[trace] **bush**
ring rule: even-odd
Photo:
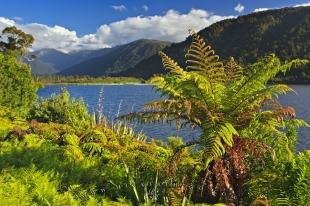
[[[0,105],[9,109],[12,113],[22,115],[20,116],[26,115],[28,111],[30,106],[32,105],[36,98],[37,85],[33,80],[31,74],[31,70],[29,66],[18,61],[15,56],[7,55],[0,53]]]
[[[41,99],[37,102],[34,105],[30,110],[29,114],[28,119],[34,119],[40,122],[48,123],[51,122],[63,124],[68,124],[75,128],[84,129],[88,128],[91,124],[91,117],[88,113],[87,107],[82,100],[78,100],[70,98],[70,95],[68,91],[63,88],[59,95],[53,95],[48,99]]]
[[[310,150],[306,150],[293,157],[292,161],[284,161],[282,162],[271,160],[265,162],[261,165],[257,164],[255,168],[252,169],[252,172],[246,184],[248,187],[244,197],[247,202],[254,202],[257,206],[259,202],[264,201],[271,205],[307,205],[310,200],[310,192],[309,194],[310,186]]]

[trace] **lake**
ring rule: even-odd
[[[102,87],[104,88],[104,115],[108,117],[108,119],[113,120],[119,114],[125,114],[134,111],[138,111],[147,102],[160,98],[160,94],[155,91],[151,85],[49,85],[38,90],[38,95],[44,98],[48,97],[54,93],[59,93],[62,87],[66,87],[67,89],[74,98],[83,98],[87,105],[90,112],[94,112],[96,110],[96,106],[98,102],[99,93]],[[310,86],[304,85],[293,85],[293,87],[298,94],[291,93],[280,97],[280,102],[284,105],[289,105],[294,107],[297,113],[297,117],[302,118],[309,122],[310,122]],[[179,136],[186,137],[186,139],[192,139],[199,136],[199,130],[193,130],[189,128],[184,128],[177,130],[174,126],[157,124],[147,125],[138,125],[134,124],[132,126],[136,132],[143,132],[150,137],[164,139],[169,136]],[[297,149],[300,150],[310,149],[310,128],[301,128],[299,131],[299,137]]]

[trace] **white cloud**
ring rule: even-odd
[[[176,42],[184,40],[188,35],[188,29],[192,29],[198,31],[218,21],[228,18],[232,18],[235,16],[221,16],[210,13],[204,10],[196,9],[192,9],[187,13],[183,14],[171,9],[162,15],[129,17],[123,20],[114,22],[113,23],[101,25],[95,33],[89,34],[79,37],[76,32],[57,25],[51,27],[43,24],[34,23],[28,24],[22,24],[0,16],[0,30],[8,26],[12,26],[14,25],[28,33],[32,34],[35,38],[35,42],[33,46],[33,51],[42,48],[52,48],[67,52],[84,49],[98,49],[128,43],[135,40],[143,38],[154,39]]]
[[[14,26],[15,25],[15,21],[13,20],[8,19],[3,17],[0,17],[0,29],[2,30],[6,27],[10,26]]]
[[[143,5],[142,8],[144,11],[148,11],[149,9],[149,7],[147,5]]]
[[[130,17],[124,20],[120,21],[114,22],[108,25],[106,24],[101,26],[98,30],[96,34],[97,37],[100,41],[105,42],[109,45],[113,46],[117,44],[122,44],[136,40],[136,39],[145,38],[155,39],[169,41],[181,41],[185,39],[188,34],[188,29],[192,29],[197,31],[208,26],[213,23],[218,21],[230,17],[224,16],[220,16],[211,14],[204,10],[200,10],[192,9],[189,13],[185,14],[181,14],[174,10],[170,10],[162,16],[154,15],[156,16],[145,16]]]
[[[243,5],[239,3],[239,4],[234,7],[234,10],[240,13],[244,11],[245,7]]]
[[[293,7],[301,7],[302,6],[303,7],[310,6],[310,2],[305,2],[307,3],[298,4]]]
[[[115,10],[118,11],[123,12],[121,11],[125,11],[128,9],[123,5],[114,5],[110,6]]]
[[[266,10],[277,9],[281,8],[279,7],[273,7],[271,8],[258,8],[253,11],[253,12],[268,11]],[[304,3],[291,6],[293,7],[303,7],[310,6],[310,2],[308,2]]]
[[[273,8],[258,8],[253,11],[254,12],[259,12],[269,10]]]

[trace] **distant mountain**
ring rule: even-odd
[[[42,50],[38,50],[31,53],[31,55],[35,55],[37,60],[47,63],[56,70],[61,70],[64,65],[64,63],[68,62],[70,55],[62,52],[55,49],[40,49]],[[35,61],[34,62],[35,64]]]
[[[170,42],[166,42],[154,40],[142,39],[127,44],[115,47],[109,50],[105,54],[99,55],[93,58],[89,58],[89,59],[78,64],[72,66],[60,72],[61,75],[87,75],[94,76],[111,75],[116,74],[134,66],[141,61],[148,58],[153,55],[157,53],[167,46],[171,44]]]
[[[33,55],[36,57],[33,61],[27,62],[31,65],[33,74],[38,75],[48,75],[52,74],[69,75],[85,75],[98,76],[114,74],[135,66],[139,62],[157,53],[165,47],[170,45],[170,42],[166,42],[154,40],[142,39],[127,44],[118,46],[111,48],[107,48],[96,50],[85,50],[67,53],[53,49],[41,49],[30,53],[29,55]]]
[[[55,49],[41,49],[30,53],[30,55],[34,55],[36,56],[35,60],[30,62],[31,67],[32,65],[32,70],[34,74],[41,75],[56,73],[60,72],[65,69],[79,63],[92,58],[103,55],[107,53],[111,50],[114,50],[110,48],[103,48],[105,49],[93,50],[85,50],[68,53],[65,53]]]
[[[254,13],[233,19],[229,19],[218,22],[198,32],[215,50],[217,54],[225,60],[232,56],[242,64],[247,64],[252,63],[258,59],[270,53],[274,53],[283,60],[295,58],[303,58],[310,59],[310,7],[299,7],[295,8],[285,8]],[[161,60],[158,54],[155,54],[149,58],[142,61],[135,66],[125,71],[117,74],[121,76],[133,76],[137,77],[148,78],[155,74],[167,72],[162,67]],[[173,44],[163,50],[168,55],[177,61],[183,66],[185,64],[184,59],[184,54],[192,40],[189,38],[180,43]],[[296,76],[295,78],[301,74],[305,76],[310,75],[310,69],[303,72],[298,71],[291,74]]]
[[[30,62],[31,67],[32,69],[32,73],[38,75],[49,75],[54,74],[58,72],[58,70],[56,70],[53,66],[48,63],[42,61],[38,59],[37,59],[34,61]]]

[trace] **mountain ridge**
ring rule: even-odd
[[[225,61],[232,55],[238,62],[245,65],[252,63],[261,57],[270,53],[274,53],[283,60],[295,58],[301,58],[310,59],[310,6],[306,7],[300,7],[276,9],[253,13],[238,17],[238,18],[222,20],[198,32],[212,47],[219,56]],[[162,66],[161,60],[158,54],[154,54],[150,58],[143,60],[135,66],[123,72],[119,73],[119,76],[133,76],[146,79],[156,74],[161,74],[166,73]],[[185,66],[184,57],[184,53],[189,46],[191,41],[189,36],[182,42],[173,44],[162,51],[178,62],[181,66]],[[294,72],[294,75],[299,75]],[[310,73],[308,70],[306,72]]]
[[[148,39],[140,39],[123,45],[119,45],[111,48],[106,48],[94,50],[84,50],[67,53],[54,49],[41,49],[30,53],[29,55],[37,56],[34,61],[29,62],[33,69],[32,70],[35,75],[50,75],[54,74],[67,75],[94,75],[98,76],[105,75],[109,73],[115,73],[119,70],[123,70],[133,66],[142,60],[149,57],[163,49],[165,47],[171,44],[170,42]]]
[[[68,68],[60,72],[61,75],[82,75],[99,76],[113,74],[127,69],[135,65],[142,60],[145,59],[158,52],[171,43],[157,40],[141,39],[127,44],[118,46],[117,48],[104,55],[89,59],[81,63]]]

